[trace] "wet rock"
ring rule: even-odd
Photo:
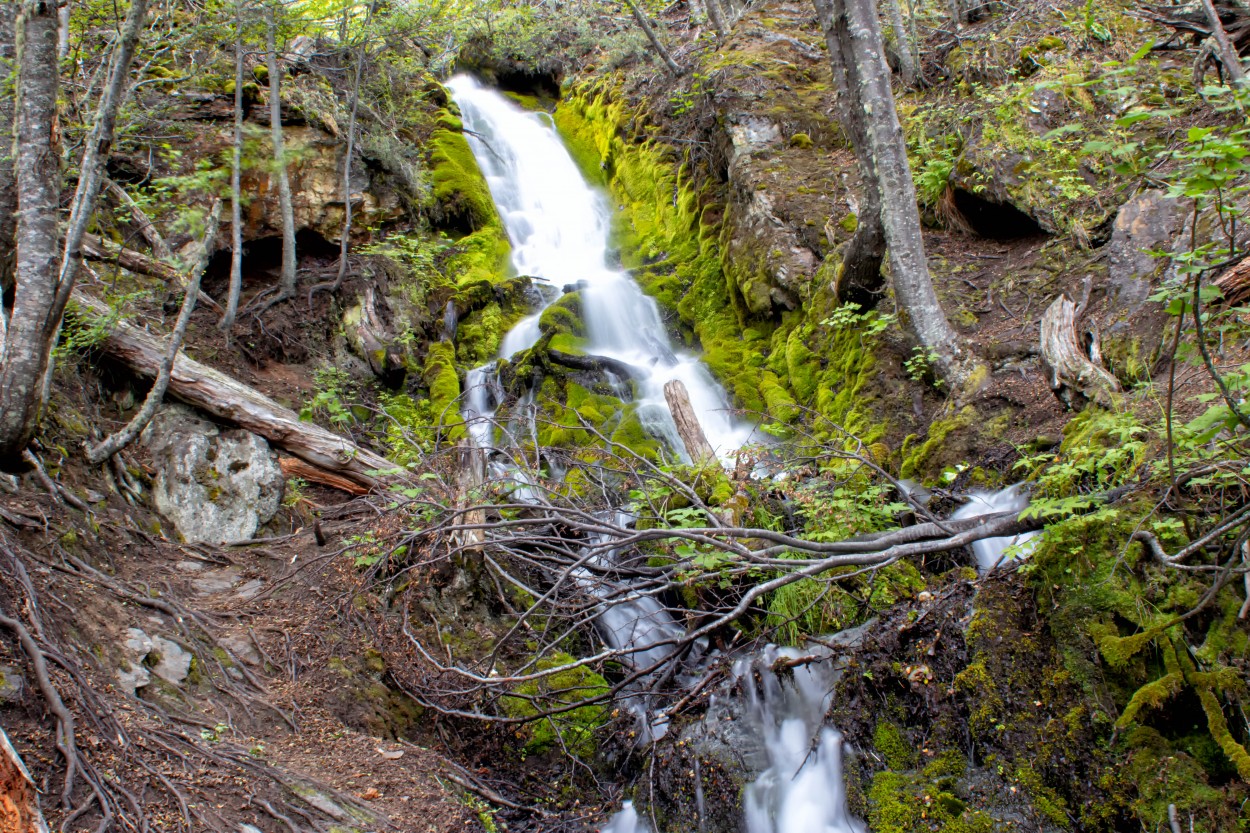
[[[19,703],[23,698],[26,687],[26,679],[17,667],[6,665],[0,665],[0,705]]]
[[[195,415],[190,409],[180,406],[163,406],[143,434],[143,441],[151,451],[156,472],[153,494],[156,510],[173,525],[185,542],[228,543],[252,538],[258,527],[271,519],[279,508],[285,483],[276,455],[262,438],[240,429],[224,429]]]

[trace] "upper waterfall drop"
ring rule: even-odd
[[[462,112],[469,144],[485,177],[512,245],[512,265],[516,272],[546,283],[558,292],[570,286],[580,290],[588,353],[610,357],[631,366],[638,385],[636,400],[641,422],[679,454],[685,454],[663,394],[664,383],[676,379],[684,383],[708,440],[723,460],[750,440],[755,426],[733,417],[726,394],[696,355],[673,348],[656,302],[644,294],[628,273],[609,265],[612,210],[605,196],[588,185],[546,114],[526,111],[467,75],[458,75],[446,83]],[[507,358],[538,343],[541,310],[519,322],[502,340],[501,358]],[[483,410],[465,414],[470,424],[489,415]]]

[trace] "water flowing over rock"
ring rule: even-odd
[[[676,378],[684,383],[709,440],[720,456],[727,457],[745,444],[754,427],[733,417],[726,395],[696,355],[673,348],[655,301],[646,296],[627,273],[609,266],[610,207],[604,197],[587,184],[545,113],[527,112],[466,76],[456,76],[448,84],[460,106],[472,149],[486,178],[512,244],[514,271],[555,287],[577,286],[586,331],[584,353],[612,359],[638,369],[638,413],[643,425],[678,455],[684,453],[663,394],[664,384]],[[540,338],[541,310],[519,322],[503,340],[501,355],[505,359],[536,344]],[[494,410],[489,408],[465,415],[471,426],[486,423],[484,439]],[[477,396],[471,389],[467,396],[472,403]],[[481,385],[483,376],[473,377]]]
[[[258,527],[269,521],[279,509],[285,483],[278,459],[265,440],[249,432],[237,429],[224,430],[180,405],[163,406],[141,437],[150,451],[156,472],[153,489],[156,510],[173,525],[184,541],[219,544],[241,541],[253,537]]]

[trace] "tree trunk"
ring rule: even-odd
[[[858,164],[862,186],[862,194],[856,217],[856,230],[841,252],[842,263],[837,275],[835,291],[839,302],[857,303],[865,309],[874,308],[885,286],[882,270],[885,254],[885,239],[881,219],[881,201],[859,97],[860,82],[854,66],[847,57],[851,54],[850,36],[840,4],[836,11],[831,0],[813,0],[824,36],[831,67],[838,119],[847,135]]]
[[[350,112],[347,131],[347,140],[344,158],[342,185],[345,217],[340,246],[340,255],[337,274],[331,291],[337,292],[346,278],[348,266],[348,257],[352,224],[351,164],[355,146],[354,141],[356,129],[361,80],[365,58],[366,37],[362,36],[361,42],[356,51],[353,85],[351,92]],[[365,24],[367,26],[372,16],[373,4],[371,3],[367,12]]]
[[[173,260],[174,256],[166,241],[148,216],[120,185],[107,179],[104,187],[108,194],[129,211],[132,221],[151,248],[156,259],[168,262]]]
[[[179,315],[169,341],[168,348],[159,368],[153,385],[138,413],[120,430],[88,450],[87,460],[97,466],[131,443],[148,424],[163,401],[169,385],[173,364],[182,345],[196,303],[202,276],[208,265],[213,249],[212,244],[219,228],[221,203],[218,199],[212,209],[203,240],[201,252],[190,273]]]
[[[899,61],[901,78],[907,87],[913,87],[916,83],[918,75],[916,64],[899,0],[886,0],[887,9],[894,34]]]
[[[1212,0],[1201,0],[1204,11],[1219,53],[1220,60],[1234,85],[1244,85],[1246,80],[1245,72],[1238,53],[1230,42],[1226,31],[1223,26],[1218,13],[1213,4]]]
[[[16,181],[20,211],[17,219],[14,303],[8,320],[6,336],[0,356],[0,469],[23,469],[22,452],[35,432],[41,383],[47,360],[47,341],[54,327],[49,324],[56,297],[59,250],[57,220],[60,184],[59,151],[55,144],[58,84],[57,34],[58,24],[56,5],[42,0],[26,0],[21,17],[21,49],[18,100]]]
[[[924,351],[932,357],[941,378],[954,388],[960,388],[974,377],[977,361],[963,350],[938,301],[927,265],[914,185],[906,154],[906,145],[892,95],[875,4],[870,0],[833,0],[845,4],[852,54],[847,66],[853,65],[860,81],[859,92],[874,172],[882,202],[882,221],[891,268],[894,291],[907,326]]]
[[[729,30],[723,8],[719,0],[705,0],[708,16],[716,32],[719,39],[723,40],[729,36]]]
[[[683,382],[673,379],[664,385],[664,394],[679,435],[693,464],[697,466],[721,466],[714,450],[710,444],[691,404],[688,392]]]
[[[237,314],[241,290],[242,252],[242,221],[241,180],[243,137],[244,71],[243,28],[243,0],[236,0],[235,39],[235,86],[233,140],[231,171],[231,268],[225,310],[217,326],[225,333],[228,343]]]
[[[669,51],[659,39],[650,21],[641,8],[637,5],[636,0],[625,0],[636,21],[653,48],[673,75],[680,76],[685,73],[685,69],[678,64]]]
[[[177,399],[208,414],[253,432],[311,465],[346,478],[366,489],[377,487],[395,467],[393,463],[320,426],[300,421],[297,414],[231,377],[180,354],[174,361],[168,390]],[[103,352],[140,375],[151,378],[157,375],[166,350],[160,339],[123,321],[116,321],[99,347]],[[74,300],[81,313],[97,321],[109,320],[110,314],[107,305],[77,291]]]
[[[692,27],[700,25],[707,20],[707,12],[704,0],[688,0],[689,22]]]
[[[185,287],[187,279],[185,274],[167,262],[160,261],[136,251],[122,247],[112,242],[89,233],[84,235],[81,248],[85,259],[114,264],[135,273],[157,278],[170,284],[170,288]],[[198,293],[198,302],[216,311],[220,311],[221,307],[201,289]]]
[[[285,157],[281,118],[281,69],[276,48],[277,26],[275,6],[271,2],[267,7],[266,41],[269,78],[269,105],[271,125],[271,136],[279,195],[283,239],[281,273],[279,283],[279,298],[291,297],[295,293],[297,264],[296,255],[295,224],[291,190]]]
[[[13,278],[17,201],[14,148],[15,98],[11,91],[15,90],[17,65],[16,32],[18,2],[0,2],[0,346],[4,342],[6,316],[2,307],[2,299],[13,286]]]

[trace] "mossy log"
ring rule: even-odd
[[[93,234],[84,234],[82,249],[84,257],[89,260],[113,263],[131,272],[163,280],[173,287],[185,288],[188,282],[187,275],[170,264],[113,243]],[[197,297],[197,303],[205,305],[220,313],[221,307],[201,289]]]
[[[608,357],[597,355],[578,355],[554,349],[547,349],[547,355],[552,363],[573,369],[594,372],[609,372],[623,379],[638,379],[637,369],[627,363]]]
[[[168,391],[176,398],[210,415],[251,431],[314,467],[341,477],[367,490],[380,485],[378,472],[394,470],[393,463],[320,426],[300,421],[297,414],[231,377],[179,354],[173,368]],[[98,322],[112,322],[98,347],[102,352],[144,377],[155,377],[165,353],[165,346],[161,340],[125,322],[114,320],[105,304],[79,291],[73,297],[79,312]]]
[[[1043,362],[1047,370],[1048,382],[1058,398],[1070,408],[1077,408],[1087,399],[1105,407],[1111,405],[1111,395],[1121,390],[1115,377],[1102,366],[1096,337],[1086,347],[1076,329],[1077,305],[1065,295],[1060,295],[1043,314],[1040,327],[1040,347]]]

